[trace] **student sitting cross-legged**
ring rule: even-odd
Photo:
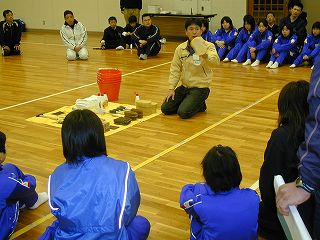
[[[111,16],[108,20],[110,26],[108,27],[104,30],[104,34],[102,40],[100,41],[102,50],[103,49],[110,49],[123,50],[125,47],[125,42],[123,34],[124,30],[122,27],[117,26],[117,20],[115,17]]]

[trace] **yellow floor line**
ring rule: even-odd
[[[265,100],[279,92],[279,90],[276,90],[253,103],[243,108],[236,112],[235,112],[221,120],[210,126],[198,132],[184,140],[167,149],[152,157],[141,163],[136,166],[132,167],[132,170],[135,171],[143,167],[161,157],[170,152],[187,143],[203,134],[227,121],[245,111]],[[50,213],[34,222],[19,230],[13,234],[11,239],[13,239],[21,235],[35,227],[54,216]],[[257,182],[255,184],[250,187],[250,188],[254,187]]]
[[[228,116],[212,125],[198,132],[184,140],[169,148],[152,157],[132,168],[134,171],[148,164],[161,157],[170,152],[187,143],[205,133],[219,125],[240,114],[241,113],[254,106],[268,98],[279,92],[279,90],[275,90],[269,94],[253,103]]]
[[[19,230],[12,234],[11,238],[9,239],[14,239],[30,230],[46,221],[52,218],[54,216],[51,213],[39,219],[23,228]]]

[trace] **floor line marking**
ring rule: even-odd
[[[41,97],[24,102],[1,108],[0,107],[0,111],[1,111],[24,105],[38,101],[52,97],[66,93],[91,86],[97,83],[95,82],[93,83],[92,83],[84,85],[70,89],[66,90],[56,93]],[[122,73],[122,77],[128,76],[133,74],[145,71],[151,69],[166,65],[172,62],[170,61],[171,62],[167,62],[153,66],[135,71],[129,73],[123,74]]]
[[[279,90],[276,90],[260,99],[237,111],[226,117],[204,129],[187,138],[165,150],[132,168],[134,171],[148,164],[170,152],[187,143],[201,135],[205,133],[219,125],[240,114],[241,113],[254,106],[268,98],[275,94],[279,92]]]
[[[61,44],[49,43],[33,42],[26,42],[28,41],[24,42],[23,41],[20,43],[35,45],[41,45],[54,46],[65,47],[65,45]],[[98,50],[100,49],[96,49],[100,47],[92,46],[88,46],[88,49],[93,48],[93,50]],[[172,54],[175,52],[160,51],[160,53],[167,54]],[[128,51],[135,50],[135,48],[127,48],[125,49],[122,50]],[[109,50],[113,50],[115,49],[111,49]]]
[[[279,90],[275,90],[267,95],[252,103],[245,107],[233,113],[219,121],[200,131],[189,137],[174,145],[167,149],[152,157],[141,163],[136,166],[132,167],[132,170],[135,171],[145,166],[159,158],[172,151],[196,138],[201,135],[218,126],[245,111],[265,100],[277,93],[279,92]],[[19,230],[13,234],[11,239],[13,239],[21,235],[35,227],[54,216],[50,213],[34,222]],[[258,187],[254,187],[260,183],[257,180],[250,188],[255,190]]]
[[[54,216],[50,213],[45,216],[39,219],[23,228],[13,233],[11,237],[10,238],[10,239],[14,239],[23,234],[39,225],[48,220],[52,218]]]

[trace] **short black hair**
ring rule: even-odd
[[[315,29],[320,29],[320,22],[318,21],[316,22],[314,22],[312,26],[312,30]],[[312,33],[312,32],[311,31],[311,33]]]
[[[185,29],[186,31],[188,27],[192,25],[196,25],[200,27],[201,29],[202,24],[201,20],[196,18],[188,18],[187,20],[186,18],[185,25]]]
[[[309,89],[309,82],[302,80],[290,82],[283,87],[279,95],[278,102],[278,109],[279,113],[278,120],[278,127],[283,126],[289,126],[289,133],[288,140],[292,143],[297,147],[304,139],[305,121],[309,112],[309,106],[307,100]]]
[[[221,20],[221,28],[223,31],[223,26],[222,25],[225,20],[228,24],[229,22],[230,28],[231,31],[234,27],[233,28],[233,23],[230,17],[228,16],[224,16]]]
[[[133,15],[129,17],[128,20],[129,24],[132,23],[137,23],[137,17],[134,15]]]
[[[1,130],[0,132],[0,153],[6,153],[6,147],[5,149],[6,140],[6,136]]]
[[[301,8],[301,12],[303,9],[303,5],[300,0],[290,0],[288,4],[288,9],[289,11],[292,7],[293,9],[295,5],[296,6],[300,8]]]
[[[66,15],[71,14],[73,17],[73,12],[69,10],[65,10],[64,13],[64,17],[66,17]]]
[[[8,13],[11,13],[12,15],[12,11],[8,9],[6,10],[5,11],[4,9],[3,14],[4,19]]]
[[[63,153],[67,163],[77,163],[83,160],[84,157],[94,157],[102,155],[107,155],[106,148],[106,144],[104,134],[104,129],[101,121],[99,117],[93,112],[89,110],[85,109],[83,110],[75,110],[69,113],[65,118],[62,125],[61,135],[62,137]]]
[[[259,24],[261,23],[266,27],[268,27],[268,24],[266,19],[262,19],[258,21],[257,26],[261,25]]]
[[[253,16],[251,15],[245,15],[243,18],[243,28],[246,23],[250,25],[251,26],[251,30],[254,31],[255,29],[255,21]]]
[[[203,175],[207,183],[214,192],[223,192],[231,190],[233,188],[239,187],[242,179],[242,175],[237,157],[235,152],[231,148],[227,146],[217,145],[210,149],[202,161]]]
[[[150,17],[151,19],[152,15],[153,14],[145,13],[144,13],[141,18],[143,20],[144,17]]]
[[[268,15],[271,14],[275,17],[275,16],[274,12],[270,11],[268,13],[267,11],[266,17],[266,19]]]
[[[209,29],[209,23],[208,19],[204,18],[202,19],[201,20],[202,25],[206,28],[205,32],[202,33],[206,33]]]
[[[115,20],[117,23],[117,21],[116,17],[112,16],[108,18],[108,22],[110,23],[110,21]]]

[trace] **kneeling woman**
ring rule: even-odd
[[[62,137],[63,153],[66,159],[66,162],[57,167],[49,179],[48,185],[49,203],[52,213],[57,219],[46,231],[39,239],[83,239],[88,240],[97,239],[142,240],[147,239],[150,229],[150,225],[147,219],[140,216],[136,216],[140,202],[140,194],[135,175],[131,169],[129,163],[113,159],[107,156],[103,126],[101,121],[96,114],[88,110],[75,110],[67,115],[62,126]]]

